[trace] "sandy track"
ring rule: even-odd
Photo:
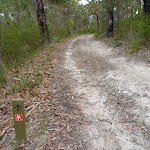
[[[90,144],[89,149],[100,150],[146,150],[150,149],[150,80],[150,66],[144,62],[140,60],[138,61],[120,53],[122,53],[122,50],[116,49],[111,48],[107,46],[103,42],[96,40],[93,35],[85,35],[72,39],[65,53],[65,57],[64,68],[70,72],[68,74],[70,85],[74,93],[79,97],[78,102],[81,107],[84,114],[88,121],[87,125],[82,125],[82,131],[84,136],[84,140]]]

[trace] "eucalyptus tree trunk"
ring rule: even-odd
[[[42,35],[46,32],[47,34],[47,39],[48,43],[50,43],[49,32],[46,19],[46,15],[44,6],[43,1],[44,0],[35,0],[36,7],[36,11],[38,24],[40,26]]]
[[[133,18],[133,2],[135,1],[131,0],[131,18]]]
[[[97,21],[98,31],[98,35],[99,33],[99,15],[97,13]]]
[[[143,0],[144,2],[144,10],[145,14],[150,16],[150,0]]]
[[[2,61],[2,57],[3,45],[4,32],[4,27],[3,18],[1,22],[2,24],[2,37],[1,42],[0,55],[0,68],[1,70]]]
[[[142,3],[141,0],[138,0],[139,7],[138,11],[140,15],[141,13],[141,7]]]
[[[112,0],[106,0],[107,5],[106,10],[106,28],[105,26],[106,30],[106,36],[107,38],[112,37],[113,37],[113,13]]]
[[[117,6],[117,11],[116,9],[117,13],[117,29],[116,29],[118,34],[119,30],[119,26],[120,14],[120,1],[118,1]]]
[[[65,13],[67,24],[67,26],[68,34],[71,35],[71,32],[69,26],[69,19],[68,10],[69,9],[65,8]]]

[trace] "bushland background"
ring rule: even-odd
[[[109,43],[111,43],[114,47],[119,46],[123,44],[127,45],[130,53],[137,52],[140,50],[150,49],[150,0],[89,0],[87,4],[83,5],[80,0],[10,0],[1,0],[0,3],[0,80],[1,86],[7,84],[8,71],[15,68],[20,68],[24,63],[27,59],[31,58],[38,52],[42,50],[46,43],[54,44],[60,42],[64,39],[73,36],[81,34],[86,34],[93,33],[99,38],[108,38]]]

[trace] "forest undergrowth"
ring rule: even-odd
[[[104,39],[106,40],[108,44],[114,47],[117,47],[122,45],[126,45],[130,54],[143,50],[150,50],[150,22],[149,18],[145,18],[144,16],[139,17],[141,18],[137,17],[133,18],[134,19],[129,18],[123,19],[119,21],[119,27],[118,32],[116,28],[115,28],[114,33],[114,36],[110,38],[105,39],[105,26],[103,21],[102,24],[99,26],[101,27],[99,31],[95,34],[97,38]],[[115,27],[117,26],[117,22],[115,22],[114,25]]]

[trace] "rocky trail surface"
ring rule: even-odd
[[[104,43],[95,39],[94,35],[84,35],[70,40],[69,44],[67,45],[65,54],[64,55],[64,62],[62,65],[68,72],[68,77],[65,79],[70,82],[70,85],[74,94],[79,97],[77,100],[78,104],[82,107],[83,114],[87,120],[87,124],[82,125],[82,129],[83,137],[90,145],[88,149],[101,150],[150,150],[150,64],[143,59],[148,59],[148,55],[144,57],[144,55],[140,56],[131,56],[122,48],[113,48],[109,47]]]

